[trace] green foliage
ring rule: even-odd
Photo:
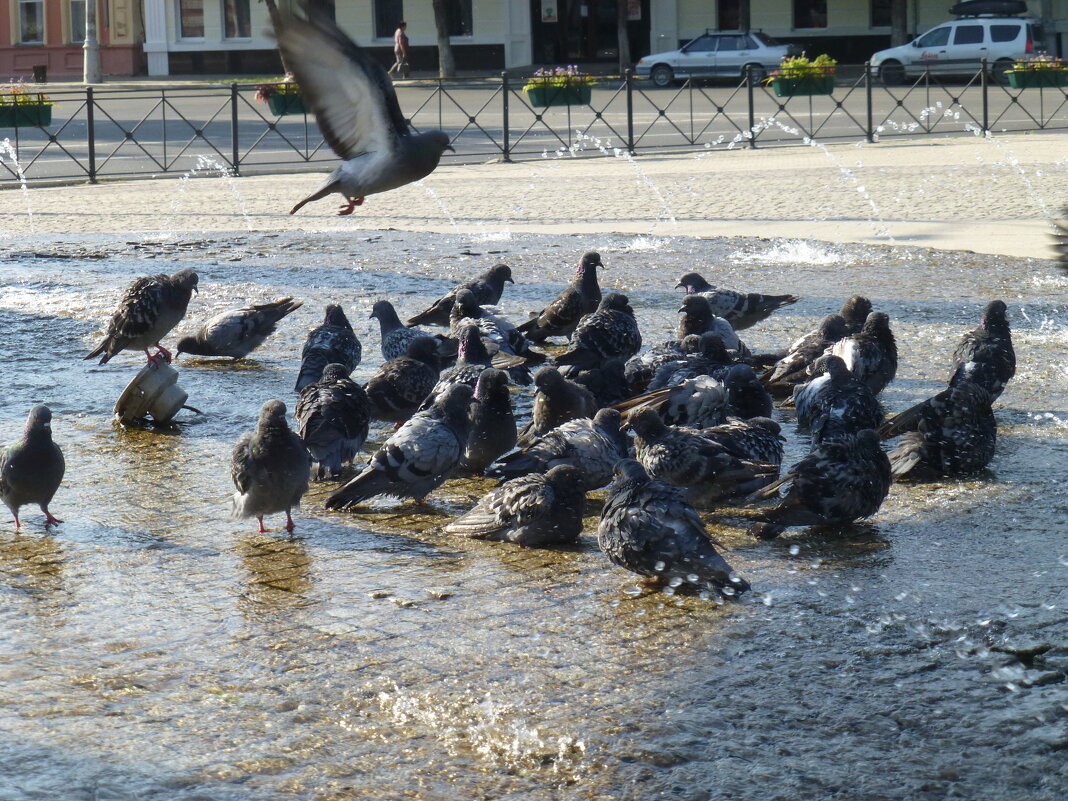
[[[537,70],[534,75],[529,78],[524,86],[524,91],[535,89],[554,87],[566,87],[591,86],[597,83],[593,76],[582,72],[574,64],[566,67],[545,68]]]
[[[259,102],[266,102],[268,98],[276,94],[289,95],[300,95],[300,85],[296,82],[292,72],[287,72],[283,78],[279,81],[274,83],[268,83],[257,85],[256,90],[255,100]]]
[[[0,106],[4,107],[19,106],[49,106],[54,105],[48,96],[42,93],[29,91],[23,82],[10,84],[0,85]]]
[[[1060,58],[1051,57],[1043,52],[1033,57],[1017,60],[1014,64],[1012,69],[1005,72],[1023,73],[1026,72],[1047,72],[1052,71],[1057,72],[1061,71],[1068,72],[1068,65]]]
[[[826,54],[821,54],[811,60],[803,53],[799,56],[785,57],[777,70],[773,71],[768,78],[769,82],[777,78],[794,79],[809,77],[827,77],[835,75],[837,61]]]

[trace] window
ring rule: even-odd
[[[891,0],[871,0],[871,27],[890,27],[892,23]]]
[[[181,38],[204,38],[204,19],[203,0],[179,0],[179,29]]]
[[[826,0],[793,0],[793,28],[827,28],[827,5]]]
[[[69,4],[70,44],[84,44],[86,28],[86,0],[69,0]]]
[[[43,0],[20,0],[18,13],[19,27],[19,35],[18,44],[36,44],[44,42],[44,15]]]
[[[403,0],[374,0],[375,37],[392,39],[398,23],[404,19],[403,10]]]
[[[973,44],[982,43],[984,38],[984,30],[982,25],[962,25],[957,27],[954,35],[953,44],[958,45]]]
[[[923,48],[943,46],[949,42],[950,27],[940,27],[932,30],[920,38],[917,42],[917,46]]]
[[[721,36],[719,40],[718,52],[731,51],[739,51],[748,48],[748,37],[732,36]]]
[[[697,38],[688,44],[685,48],[686,53],[707,52],[712,52],[716,50],[717,37],[705,35]]]
[[[249,0],[224,0],[224,39],[251,38],[251,30]]]
[[[1005,24],[991,25],[991,40],[994,42],[1008,42],[1013,41],[1018,37],[1020,30],[1020,25]]]

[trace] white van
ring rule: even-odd
[[[872,55],[871,62],[884,84],[897,85],[928,70],[932,75],[966,75],[978,73],[982,58],[987,60],[991,80],[1003,84],[1007,82],[1005,71],[1011,68],[1016,60],[1036,55],[1036,46],[1041,49],[1043,40],[1040,26],[1036,20],[1022,17],[984,15],[965,17],[938,25],[908,44],[880,51]]]

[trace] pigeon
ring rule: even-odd
[[[631,357],[626,361],[624,369],[627,382],[633,392],[641,393],[646,391],[657,369],[665,363],[682,360],[685,355],[680,341],[672,339],[661,343],[643,352]]]
[[[654,409],[644,408],[629,416],[628,425],[635,433],[635,456],[651,477],[659,479],[686,490],[689,502],[696,504],[708,504],[731,496],[748,494],[774,480],[778,475],[778,466],[761,464],[738,458],[713,439],[705,438],[700,431],[666,425]]]
[[[527,340],[510,321],[499,315],[488,311],[477,303],[473,293],[462,288],[456,295],[450,317],[450,334],[457,339],[460,331],[464,325],[473,324],[478,328],[491,353],[495,350],[523,358],[526,364],[534,364],[546,361],[548,357],[544,354],[533,350]]]
[[[626,296],[616,292],[611,292],[603,297],[596,311],[583,317],[572,334],[570,343],[566,352],[555,359],[556,365],[573,365],[580,369],[590,368],[610,358],[629,359],[641,349],[641,336],[635,316]]]
[[[438,343],[429,337],[418,337],[409,344],[404,356],[385,362],[366,384],[365,389],[372,419],[387,422],[402,423],[410,418],[434,389],[439,377],[438,363]]]
[[[782,357],[761,376],[761,381],[772,396],[779,398],[791,396],[794,386],[808,382],[812,378],[807,368],[831,346],[849,334],[849,329],[844,317],[839,314],[832,314],[824,318],[816,329],[807,333],[792,344],[787,354]]]
[[[311,109],[326,142],[343,161],[314,192],[297,203],[290,211],[292,215],[306,204],[337,192],[348,202],[341,209],[341,215],[351,214],[369,195],[391,190],[424,178],[436,168],[445,150],[453,150],[448,134],[438,129],[415,134],[400,108],[393,85],[382,66],[345,34],[329,16],[310,4],[305,6],[309,18],[303,19],[284,11],[272,15],[280,55],[299,83],[304,103]]]
[[[749,527],[749,533],[761,539],[773,539],[790,526],[828,525],[842,526],[875,514],[888,494],[891,483],[891,467],[888,457],[880,448],[878,436],[874,430],[864,429],[855,435],[826,440],[818,444],[812,452],[792,467],[782,478],[759,490],[746,500],[750,503],[775,496],[781,487],[788,486],[788,492],[775,507],[761,511],[757,518],[758,522]]]
[[[575,419],[555,428],[525,448],[508,453],[485,471],[486,476],[504,481],[531,473],[544,473],[557,464],[572,464],[580,469],[586,490],[595,490],[607,484],[611,477],[614,463],[627,455],[627,440],[620,428],[621,419],[618,411],[602,408],[593,419]]]
[[[784,453],[785,438],[781,434],[781,427],[777,422],[766,417],[756,417],[745,420],[730,417],[725,424],[701,429],[700,433],[703,438],[713,440],[719,444],[728,452],[740,459],[776,466],[781,465]]]
[[[676,288],[684,288],[687,294],[701,294],[709,300],[714,314],[727,320],[736,331],[748,328],[765,319],[778,309],[797,302],[799,298],[793,295],[765,295],[753,293],[746,294],[729,290],[719,289],[711,285],[698,273],[690,272],[680,278]]]
[[[1053,247],[1056,254],[1056,258],[1060,263],[1061,269],[1068,269],[1068,224],[1060,221],[1053,221],[1056,231],[1053,235]],[[1063,213],[1068,216],[1068,208],[1066,208]]]
[[[571,372],[568,379],[590,391],[593,396],[598,407],[603,408],[625,400],[632,393],[626,376],[624,360],[616,358],[607,360],[600,365],[576,372]]]
[[[599,548],[615,564],[673,589],[682,586],[734,598],[751,588],[749,583],[736,575],[730,566],[717,551],[703,521],[680,489],[650,477],[640,463],[631,458],[617,462],[602,511],[597,533]]]
[[[430,407],[436,398],[445,392],[452,385],[462,383],[474,388],[481,372],[492,367],[502,369],[509,363],[495,357],[502,357],[506,360],[511,360],[511,364],[522,363],[521,359],[505,354],[498,354],[492,358],[480,337],[480,333],[476,325],[470,324],[463,327],[460,333],[456,364],[443,372],[429,394],[419,408],[423,410]]]
[[[343,464],[351,463],[362,447],[368,435],[370,414],[368,398],[362,387],[348,377],[349,372],[343,364],[329,364],[325,368],[321,379],[301,390],[295,411],[299,433],[315,464],[315,479],[339,477]]]
[[[597,278],[597,268],[603,266],[600,255],[595,252],[587,252],[581,258],[572,281],[553,301],[530,320],[517,327],[531,342],[541,342],[550,337],[569,337],[584,316],[595,312],[601,300],[601,293]]]
[[[328,304],[325,309],[324,323],[308,333],[301,355],[301,365],[295,388],[297,392],[320,379],[327,364],[334,363],[342,364],[351,372],[360,363],[362,355],[362,346],[355,334],[341,306],[334,304]]]
[[[598,407],[593,394],[585,387],[566,378],[554,367],[546,366],[538,370],[534,377],[535,391],[531,420],[519,433],[518,444],[522,447],[528,446],[537,438],[560,425],[573,419],[592,418],[596,412]]]
[[[450,387],[430,408],[418,412],[398,429],[373,455],[361,473],[327,498],[326,507],[330,509],[344,509],[360,505],[363,501],[379,495],[420,500],[443,484],[460,464],[467,442],[469,427],[468,408],[474,394],[468,385],[458,384]]]
[[[198,275],[193,270],[183,269],[169,276],[164,274],[139,278],[130,285],[112,316],[104,340],[83,359],[88,360],[101,355],[99,364],[105,364],[122,350],[144,350],[150,362],[162,358],[170,361],[171,353],[159,343],[184,318],[192,292],[197,291]],[[149,346],[157,348],[156,355],[149,355]]]
[[[456,286],[426,309],[408,320],[408,325],[417,325],[424,324],[440,326],[449,326],[456,295],[465,290],[471,293],[478,305],[496,305],[502,297],[505,283],[514,283],[510,268],[504,264],[499,264],[482,273],[479,277]]]
[[[64,522],[51,514],[48,507],[62,480],[65,470],[65,463],[61,448],[52,441],[51,423],[52,413],[46,405],[36,405],[29,413],[21,439],[10,445],[0,455],[0,498],[13,514],[16,529],[20,528],[19,510],[23,505],[37,504],[45,516],[45,527]]]
[[[897,348],[894,337],[890,329],[888,315],[882,312],[874,312],[869,314],[861,331],[839,340],[828,348],[826,352],[841,358],[855,378],[868,386],[874,395],[878,395],[895,376],[898,362]]]
[[[683,340],[682,347],[684,354],[679,360],[667,362],[658,367],[648,385],[648,390],[653,391],[678,384],[688,379],[703,376],[718,376],[736,362],[727,350],[718,334],[708,332],[698,337],[691,335]]]
[[[681,342],[688,335],[700,335],[710,332],[718,335],[728,350],[735,351],[740,356],[750,356],[749,350],[737,335],[729,322],[723,318],[715,315],[708,299],[700,295],[686,295],[679,310],[680,321],[676,331],[676,338]]]
[[[847,335],[857,333],[863,328],[868,316],[873,310],[870,300],[864,296],[854,295],[846,300],[838,313],[846,323]]]
[[[256,429],[245,434],[234,447],[231,463],[231,476],[237,490],[234,494],[232,516],[239,518],[257,517],[259,524],[259,532],[264,534],[263,516],[285,510],[287,520],[285,528],[291,533],[295,526],[291,513],[292,508],[298,507],[309,486],[311,459],[303,440],[289,428],[286,419],[286,405],[280,400],[269,400],[262,406]]]
[[[635,413],[643,409],[651,409],[657,412],[666,424],[701,429],[722,424],[726,421],[728,410],[728,390],[721,381],[710,376],[698,376],[669,387],[649,392],[626,400],[613,406],[627,420]]]
[[[753,368],[746,364],[735,364],[721,373],[720,378],[727,390],[728,404],[728,413],[733,416],[744,419],[755,417],[771,417],[773,406],[773,399],[760,382]]]
[[[461,470],[480,476],[485,469],[503,454],[515,447],[517,440],[517,427],[513,411],[507,375],[502,371],[491,368],[479,374],[469,412],[470,427]]]
[[[268,336],[274,333],[280,320],[300,307],[303,303],[288,297],[270,303],[260,304],[223,312],[211,318],[202,325],[194,335],[184,337],[177,342],[176,352],[209,357],[228,357],[240,360],[262,345]]]
[[[996,442],[996,422],[991,406],[990,393],[980,384],[963,383],[945,390],[924,404],[916,430],[905,433],[901,443],[889,456],[893,477],[928,478],[947,476],[973,475],[983,470],[993,458]]]
[[[560,464],[543,473],[517,477],[490,491],[473,509],[447,525],[444,530],[448,534],[480,539],[512,542],[524,547],[544,547],[570,544],[577,541],[582,531],[585,493],[579,468],[568,464]]]
[[[386,361],[399,358],[404,356],[411,342],[421,337],[432,338],[431,334],[420,329],[412,327],[406,327],[400,320],[391,302],[384,300],[376,302],[372,307],[371,319],[377,319],[379,323],[381,336],[381,353]]]
[[[884,422],[884,413],[875,396],[866,384],[858,380],[852,375],[842,359],[836,356],[822,356],[812,367],[820,375],[808,384],[798,387],[794,394],[798,426],[811,432],[813,444],[832,438],[852,436],[862,429],[878,429]]]

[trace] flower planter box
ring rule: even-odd
[[[544,86],[525,89],[531,106],[537,107],[581,105],[590,104],[592,87],[588,85],[579,85],[577,86]]]
[[[1038,70],[1010,71],[1006,73],[1011,87],[1018,89],[1045,87],[1057,87],[1068,86],[1068,70],[1059,70],[1050,69],[1046,70]]]
[[[822,95],[831,95],[835,86],[835,75],[824,75],[822,76],[806,76],[795,78],[788,78],[776,77],[771,80],[776,96],[780,97]]]
[[[44,127],[51,124],[53,104],[18,104],[16,105],[0,105],[0,128],[35,127]]]
[[[276,93],[271,95],[267,99],[267,103],[270,110],[274,115],[281,116],[299,114],[303,114],[306,112],[302,96],[296,93]]]

